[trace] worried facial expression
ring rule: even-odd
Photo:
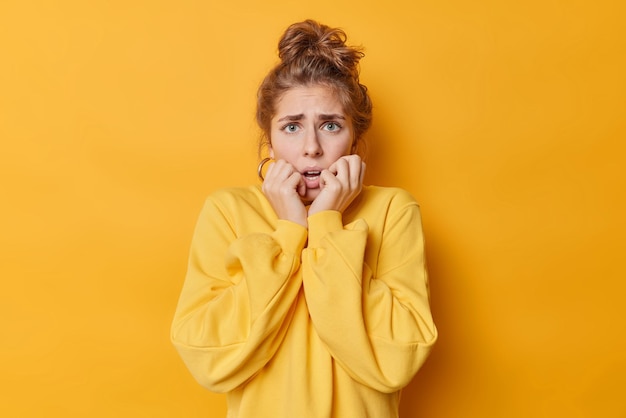
[[[301,174],[307,190],[303,200],[310,202],[320,193],[320,182],[319,175],[322,170],[328,168],[341,157],[352,153],[354,142],[352,120],[344,111],[343,107],[331,88],[318,86],[296,87],[286,91],[276,104],[276,110],[271,122],[271,136],[270,155],[274,160],[282,159],[288,162]]]

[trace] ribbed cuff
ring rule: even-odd
[[[342,217],[342,213],[338,211],[327,210],[325,211],[319,212],[307,218],[309,233],[309,241],[308,248],[315,248],[319,246],[321,240],[329,233],[335,231],[339,231],[343,229]]]
[[[272,235],[274,239],[278,242],[283,251],[288,253],[299,254],[303,249],[307,239],[307,229],[301,225],[297,224],[297,223],[285,220],[278,220],[276,229]]]

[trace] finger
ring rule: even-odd
[[[283,160],[277,160],[271,167],[272,171],[271,175],[273,179],[279,182],[285,181],[295,170],[292,165],[287,162]],[[268,169],[267,177],[271,176],[270,175],[270,170]]]
[[[293,177],[297,178],[298,182],[296,186],[295,185],[297,193],[301,196],[304,196],[306,193],[306,185],[303,179],[301,174],[298,172],[294,172],[290,178]]]
[[[364,181],[364,179],[366,168],[366,163],[362,161],[361,162],[361,169],[359,179],[359,183],[362,185]]]
[[[307,191],[306,185],[303,180],[301,182],[298,186],[297,191],[300,196],[303,197],[306,195],[306,189]]]
[[[358,187],[361,183],[360,178],[361,180],[362,163],[360,157],[357,155],[353,155],[346,157],[349,167],[349,173],[350,183],[352,187]]]
[[[326,188],[330,185],[339,185],[340,183],[335,173],[334,173],[329,169],[325,169],[327,170],[322,170],[320,174],[320,187],[322,190]]]
[[[284,183],[289,186],[290,189],[296,190],[299,194],[301,189],[301,188],[304,183],[301,174],[298,172],[292,172],[287,178]]]
[[[338,174],[337,173],[337,164],[338,160],[331,164],[327,170],[329,171],[334,175]]]
[[[341,183],[348,186],[350,172],[349,161],[344,157],[339,158],[336,162],[330,166],[334,168],[334,172],[329,167],[329,171],[334,174]]]

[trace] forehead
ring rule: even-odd
[[[318,85],[312,86],[300,86],[289,89],[279,98],[276,104],[276,108],[275,117],[279,117],[293,113],[302,114],[313,114],[326,113],[344,114],[343,107],[337,95],[330,87]]]

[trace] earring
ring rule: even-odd
[[[257,174],[260,180],[263,181],[264,181],[263,170],[264,165],[272,160],[271,158],[267,157],[266,156],[259,164],[257,170]]]

